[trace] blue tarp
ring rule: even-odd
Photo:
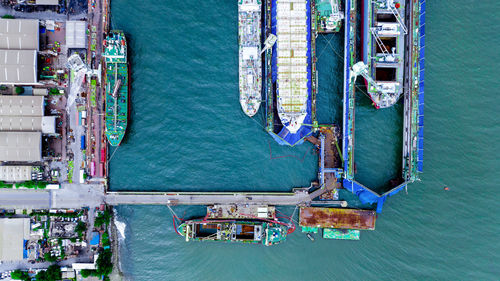
[[[92,235],[92,239],[91,237],[90,244],[91,246],[95,246],[99,245],[100,237],[100,233],[98,232],[93,232]]]
[[[28,257],[28,249],[27,251],[26,247],[28,240],[23,240],[23,259],[27,259]]]
[[[302,125],[300,129],[295,133],[290,133],[288,129],[285,127],[277,134],[271,133],[272,137],[281,145],[287,145],[294,146],[304,143],[303,138],[313,133],[312,132],[312,116],[311,118],[312,107],[311,103],[312,97],[311,78],[312,80],[311,67],[312,69],[311,56],[311,20],[310,1],[308,0],[306,5],[307,23],[307,27],[308,35],[307,33],[308,51],[307,49],[308,66],[307,70],[308,88],[307,115],[302,123],[310,125]],[[277,44],[275,44],[272,58],[273,82],[277,82],[277,75],[278,71],[277,62]],[[277,23],[276,14],[276,0],[273,0],[271,14],[272,12],[272,33],[276,35],[277,33],[276,27]],[[279,85],[277,85],[276,94],[279,95]],[[285,126],[288,124],[282,124]]]

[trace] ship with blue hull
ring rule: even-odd
[[[267,129],[271,135],[279,144],[293,146],[303,143],[304,138],[312,134],[313,115],[312,102],[312,84],[311,79],[312,75],[311,34],[311,5],[310,0],[273,0],[271,4],[271,20],[272,24],[271,33],[277,36],[277,41],[272,50],[271,67],[273,90],[266,93],[273,96],[272,117],[273,125]]]

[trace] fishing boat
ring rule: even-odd
[[[367,87],[367,91],[376,108],[386,108],[395,104],[399,99],[403,91],[405,35],[408,33],[404,17],[405,13],[405,5],[404,1],[390,0],[363,0],[363,44],[364,48],[363,53],[363,61],[366,67],[365,83]]]
[[[127,44],[125,36],[122,31],[111,31],[104,41],[104,51],[103,56],[105,60],[106,73],[105,78],[106,87],[105,104],[105,133],[108,141],[111,146],[119,146],[125,134],[127,126],[128,116],[129,82],[129,74],[127,56]]]
[[[240,102],[243,112],[250,117],[254,116],[258,111],[261,101],[261,85],[262,73],[261,69],[262,65],[261,54],[261,0],[239,0],[238,5],[238,10],[239,22],[238,26],[239,34],[239,82]]]
[[[286,225],[278,222],[274,222],[257,220],[211,220],[197,219],[183,222],[177,229],[178,233],[182,236],[184,236],[186,241],[214,241],[235,242],[255,244],[262,244],[268,246],[278,244],[286,240],[289,227]]]

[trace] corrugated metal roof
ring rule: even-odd
[[[0,240],[0,261],[19,261],[23,260],[23,256],[24,240],[29,238],[30,222],[29,218],[2,218],[0,221]]]
[[[23,50],[39,50],[39,20],[35,19],[0,19],[0,49]]]
[[[37,84],[37,52],[34,50],[0,50],[0,84]]]
[[[41,161],[41,132],[0,132],[0,161],[25,162],[37,162]]]
[[[66,24],[66,46],[69,48],[85,48],[86,46],[86,22],[84,21],[67,21]]]
[[[12,182],[22,182],[31,180],[31,176],[33,168],[33,166],[12,166],[8,165],[10,166],[0,166],[0,179],[1,181]]]
[[[353,229],[364,230],[375,230],[376,212],[373,210],[350,209],[338,208],[328,208],[308,207],[300,208],[300,220],[299,222],[300,226],[318,227],[325,228]]]
[[[59,5],[59,0],[36,0],[36,5]]]
[[[40,117],[44,115],[44,96],[0,96],[0,116],[40,116]]]

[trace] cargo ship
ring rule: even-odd
[[[197,219],[183,222],[177,229],[178,233],[182,236],[184,236],[186,241],[214,241],[235,242],[255,244],[262,244],[268,246],[278,244],[286,240],[289,227],[284,224],[276,222],[255,220],[209,220]]]
[[[122,31],[111,31],[104,41],[104,51],[103,56],[105,60],[106,73],[105,78],[106,93],[105,106],[105,131],[108,142],[112,146],[119,146],[126,132],[128,117],[129,81],[129,75],[127,55],[127,44],[125,36]]]
[[[276,16],[277,48],[277,83],[276,81],[277,109],[278,115],[282,123],[290,134],[295,134],[301,128],[308,114],[309,88],[309,78],[310,74],[309,67],[309,30],[308,19],[309,9],[307,0],[277,0]]]
[[[405,23],[405,5],[404,1],[388,0],[363,0],[363,13],[362,17],[363,25],[363,61],[366,67],[368,77],[365,77],[365,83],[367,87],[367,91],[376,108],[386,108],[395,104],[399,99],[403,91],[405,35],[408,33]]]
[[[238,5],[238,13],[239,19],[238,23],[239,37],[239,82],[240,102],[243,112],[250,117],[254,116],[257,112],[261,103],[261,86],[262,73],[261,44],[261,0],[239,0]]]

